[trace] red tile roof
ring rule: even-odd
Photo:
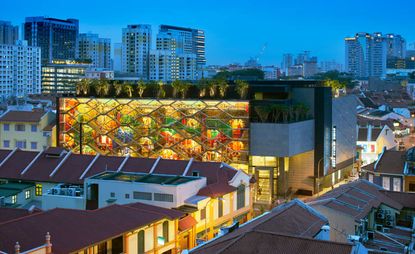
[[[179,220],[179,222],[178,227],[179,231],[183,231],[187,230],[191,228],[197,224],[197,222],[191,215],[187,215],[187,216]]]
[[[335,189],[326,193],[310,202],[308,204],[312,206],[316,206],[321,205],[330,208],[339,212],[347,214],[355,218],[356,222],[364,218],[368,215],[372,208],[378,208],[381,203],[397,210],[401,210],[403,205],[384,194],[381,187],[362,179],[346,184],[342,185]]]
[[[163,219],[169,219],[170,210],[161,207],[151,208],[147,205],[136,204],[127,206],[113,205],[91,211],[64,209],[54,209],[44,212],[38,213],[0,224],[0,250],[9,253],[14,253],[14,245],[18,241],[21,247],[21,251],[25,251],[40,246],[44,244],[46,232],[50,233],[54,253],[68,253],[80,250],[86,247],[108,239],[116,237],[124,233],[129,232],[144,226]]]
[[[42,117],[47,113],[43,111],[8,111],[1,116],[0,117],[0,122],[31,122],[35,123],[40,121]]]
[[[185,169],[189,162],[190,161],[184,160],[172,160],[162,159],[164,160],[160,160],[155,169],[153,173],[160,174],[183,175]]]
[[[34,213],[40,212],[40,210],[39,209],[35,209],[32,211],[31,211],[27,209],[14,208],[10,208],[0,207],[0,224],[5,223],[5,222],[17,219],[30,215]]]
[[[272,234],[279,234],[287,236],[289,235],[299,237],[314,238],[321,230],[322,226],[328,224],[328,220],[315,210],[307,206],[300,200],[296,199],[288,203],[279,206],[275,208],[269,213],[258,217],[232,232],[207,243],[191,252],[192,253],[221,253],[232,241],[252,232],[266,232]],[[268,244],[263,240],[258,239],[256,245]],[[256,252],[247,248],[246,253]]]
[[[130,157],[125,164],[122,169],[122,171],[129,172],[145,173],[149,173],[156,160],[157,159],[145,158],[136,158]]]
[[[385,150],[378,159],[378,161],[365,166],[363,169],[374,172],[390,174],[399,174],[403,175],[404,171],[406,156],[406,152],[404,151],[399,151]]]
[[[10,158],[6,161],[3,160],[4,164],[0,167],[0,177],[3,178],[16,179],[20,179],[21,177],[20,173],[24,170],[27,165],[35,158],[38,153],[39,152],[30,152],[26,151],[16,150]]]
[[[192,251],[189,253],[208,253],[225,254],[258,253],[273,253],[296,254],[300,253],[305,254],[330,253],[343,254],[349,254],[353,253],[353,246],[352,244],[327,241],[313,239],[295,236],[285,235],[272,232],[262,231],[251,231],[234,238],[219,246],[203,246]]]
[[[199,190],[199,191],[197,194],[197,195],[202,196],[207,196],[213,198],[220,197],[224,195],[232,192],[236,190],[236,188],[232,186],[230,186],[227,182],[221,181],[223,182],[219,182],[211,184],[210,184]]]
[[[385,194],[387,196],[403,205],[403,207],[413,209],[415,209],[415,193],[401,192],[389,191],[385,190],[381,190],[381,192]]]

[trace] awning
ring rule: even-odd
[[[197,222],[192,216],[188,215],[187,216],[179,220],[179,231],[183,231],[187,230],[191,228],[195,225],[197,224]]]

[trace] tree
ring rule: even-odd
[[[87,95],[89,92],[91,84],[91,80],[87,79],[83,79],[76,84],[76,88],[77,94],[80,94]]]
[[[268,118],[271,111],[271,108],[269,106],[263,105],[257,105],[259,106],[255,106],[254,109],[261,121],[262,122],[264,123],[268,121]]]
[[[239,94],[240,98],[241,99],[245,99],[248,91],[249,86],[248,82],[241,80],[236,80],[235,82],[236,84],[235,89],[238,94]]]
[[[208,85],[208,81],[204,78],[203,78],[198,81],[197,86],[199,90],[199,97],[204,97],[206,94],[207,87]]]
[[[229,86],[228,82],[224,79],[222,79],[218,81],[218,83],[219,93],[222,98],[224,98],[226,94],[226,92]]]
[[[217,85],[215,80],[210,80],[208,83],[207,87],[209,92],[210,97],[214,97],[216,92],[216,89]]]
[[[110,85],[107,79],[101,79],[94,82],[94,87],[95,91],[98,96],[104,96],[108,95],[110,89]]]
[[[124,86],[124,90],[125,92],[128,96],[129,97],[131,98],[133,95],[134,88],[133,87],[131,84],[132,83],[126,83]]]
[[[279,104],[273,104],[271,107],[271,111],[272,121],[276,123],[279,122],[280,117],[281,117],[283,105]]]
[[[344,89],[346,88],[346,84],[343,82],[338,81],[340,80],[332,80],[328,79],[324,81],[324,86],[329,87],[331,87],[334,95],[337,97],[339,96],[339,91],[340,89]]]
[[[122,93],[123,89],[123,84],[118,81],[114,81],[113,85],[115,92],[116,96],[118,96]]]
[[[139,80],[141,81],[138,81],[137,86],[139,96],[141,99],[144,92],[147,87],[147,86],[143,80]]]
[[[290,114],[290,107],[286,105],[281,105],[281,108],[280,108],[283,118],[283,122],[286,123],[288,122]]]
[[[164,83],[161,81],[160,81],[156,83],[156,87],[157,95],[158,98],[164,98],[166,94],[166,93],[164,89]]]
[[[254,68],[250,68],[252,69],[245,69],[233,71],[230,72],[225,70],[218,73],[213,77],[216,79],[223,79],[227,80],[231,79],[235,80],[236,79],[240,79],[259,80],[263,80],[264,78],[264,73],[262,70]]]

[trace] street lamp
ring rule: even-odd
[[[205,236],[205,241],[209,240],[208,239],[207,230],[207,208],[211,201],[216,200],[223,202],[225,200],[221,197],[217,197],[215,198],[211,198],[206,204],[204,208],[206,213],[205,218],[205,228],[204,232]]]

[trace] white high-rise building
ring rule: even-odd
[[[385,38],[387,46],[387,57],[390,58],[395,58],[404,59],[406,56],[406,41],[401,35],[395,34],[386,34]]]
[[[363,78],[370,77],[384,77],[386,74],[387,48],[385,37],[380,33],[369,34],[367,33],[358,33],[353,37],[349,37],[345,38],[345,59],[346,71],[357,77]]]
[[[157,37],[156,46],[157,53],[152,57],[154,60],[151,64],[152,79],[157,76],[159,80],[167,81],[182,80],[194,80],[198,79],[198,63],[197,65],[198,58],[193,47],[193,38],[192,29],[185,30],[173,29],[164,29],[162,25]]]
[[[26,41],[17,41],[15,45],[0,44],[0,97],[3,99],[7,98],[11,96],[23,97],[29,94],[41,94],[41,52],[40,47],[36,47],[28,46]]]
[[[149,63],[151,43],[151,25],[128,25],[128,27],[122,29],[122,72],[130,74],[142,79],[147,80],[149,79]]]
[[[111,65],[111,40],[107,38],[99,38],[98,34],[86,33],[80,33],[79,36],[79,44],[78,48],[79,52],[78,54],[79,58],[84,60],[89,59],[91,60],[91,67],[97,69],[110,69]]]
[[[195,68],[196,70],[194,78],[191,73],[180,73],[176,75],[182,76],[189,80],[193,80],[202,78],[203,74],[203,69],[206,63],[205,52],[205,35],[203,30],[197,29],[187,28],[165,25],[161,25],[159,31],[157,38],[157,50],[169,50],[172,54],[177,56],[182,59],[181,61],[186,58],[187,60],[184,62],[191,64],[195,63],[195,67],[191,66],[184,66],[180,68],[184,70],[186,69],[189,70]]]

